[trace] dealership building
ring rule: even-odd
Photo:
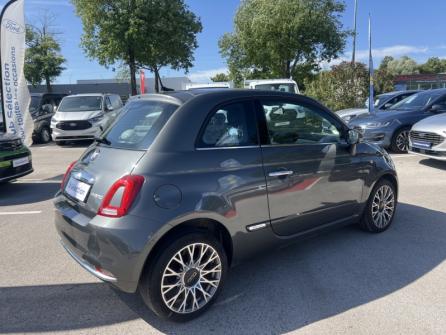
[[[77,94],[90,93],[111,93],[120,95],[123,100],[127,100],[131,93],[130,83],[126,80],[112,79],[96,79],[92,80],[79,80],[74,84],[51,84],[53,93]],[[184,76],[185,77],[169,77],[161,78],[164,87],[175,90],[184,90],[187,84],[193,83],[189,78]],[[154,93],[155,83],[154,78],[145,78],[145,93]],[[29,86],[30,93],[46,93],[47,91],[46,85],[39,85],[35,87]],[[139,86],[140,85],[139,78],[137,78],[137,90],[140,91]]]
[[[446,73],[442,73],[440,74],[425,74],[403,75],[398,76],[394,79],[395,89],[398,90],[423,90],[441,88],[446,88]]]

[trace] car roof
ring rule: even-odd
[[[423,90],[418,92],[419,93],[424,93],[429,94],[442,95],[446,94],[446,88],[440,88],[438,89]]]
[[[100,93],[84,93],[80,94],[73,94],[69,95],[69,97],[78,96],[103,96],[106,94]]]
[[[377,96],[380,97],[385,97],[396,96],[402,94],[413,93],[422,92],[418,90],[406,90],[404,91],[395,91],[383,93]]]
[[[56,93],[50,92],[47,92],[43,93],[31,93],[30,96],[33,97],[41,97],[45,95],[62,95],[66,96],[69,94],[67,93]]]
[[[139,95],[131,97],[129,100],[134,100],[139,99],[146,100],[157,99],[170,100],[179,104],[183,104],[192,99],[199,96],[214,96],[223,99],[250,97],[285,97],[292,98],[300,95],[294,93],[290,93],[278,91],[264,90],[240,89],[226,89],[213,88],[211,89],[193,89],[185,91],[173,91],[158,93]]]

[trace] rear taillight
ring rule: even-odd
[[[98,215],[115,218],[125,216],[128,212],[134,200],[139,192],[144,181],[144,177],[136,175],[128,175],[121,178],[112,185],[105,196],[100,206],[98,211]],[[121,199],[117,199],[113,200],[115,196],[121,189],[123,189],[121,194]],[[113,206],[112,201],[119,204],[119,206]]]
[[[67,169],[63,177],[61,185],[61,189],[63,189],[65,185],[67,179],[70,174],[70,173],[74,166],[77,162],[78,161],[75,161],[71,163],[70,164]]]

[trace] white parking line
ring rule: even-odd
[[[27,215],[40,214],[43,212],[41,211],[19,211],[15,212],[0,212],[0,216],[11,215]]]
[[[412,154],[391,154],[391,157],[394,158],[402,158],[415,157],[418,155]]]

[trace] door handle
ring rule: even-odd
[[[279,171],[271,172],[268,174],[270,177],[278,177],[292,175],[293,173],[293,171],[287,170],[283,171]]]

